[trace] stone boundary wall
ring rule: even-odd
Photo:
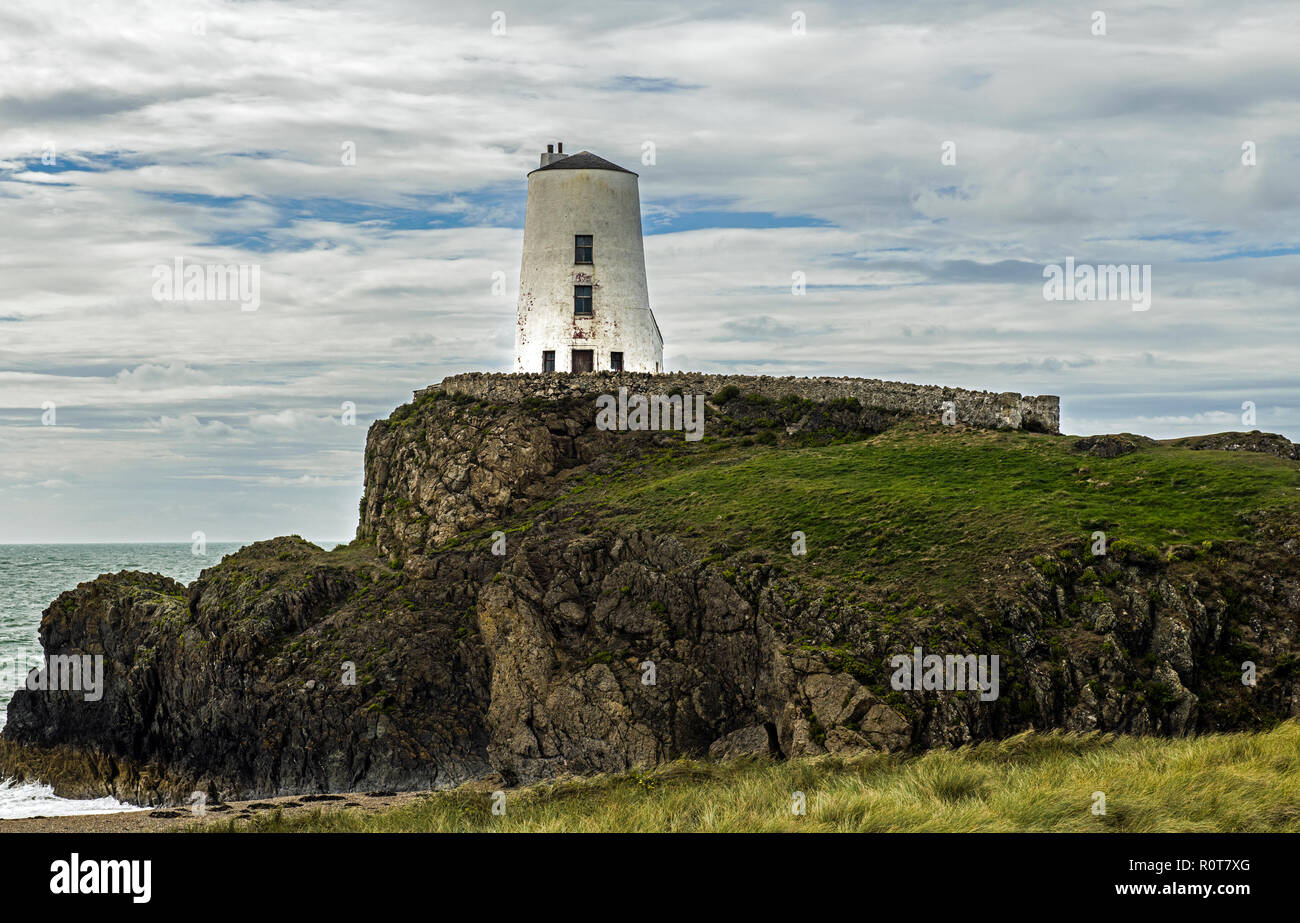
[[[468,373],[446,377],[440,384],[415,392],[416,397],[436,390],[462,394],[495,403],[516,403],[531,398],[556,399],[615,392],[625,386],[630,393],[661,394],[672,392],[711,395],[732,384],[743,393],[757,393],[776,400],[791,395],[819,402],[855,397],[865,406],[889,412],[940,419],[945,401],[953,401],[957,422],[981,428],[1020,429],[1055,434],[1059,432],[1059,397],[1053,395],[1023,396],[1014,392],[1000,393],[849,377],[783,377],[679,372],[656,374],[605,371],[579,374],[555,373]]]

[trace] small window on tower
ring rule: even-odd
[[[612,351],[610,355],[610,368],[614,371],[623,371],[624,367],[623,358],[623,352],[617,351]]]
[[[546,350],[543,354],[543,372],[555,372],[555,350]]]
[[[574,311],[575,315],[590,315],[593,313],[592,308],[592,286],[574,285]]]
[[[593,235],[575,235],[575,263],[582,264],[589,264],[593,263]]]

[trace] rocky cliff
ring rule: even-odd
[[[62,795],[111,794],[141,803],[184,802],[195,789],[223,798],[302,792],[441,787],[485,777],[506,785],[563,774],[626,770],[686,755],[802,755],[957,744],[1035,727],[1173,734],[1264,725],[1300,713],[1300,467],[1270,437],[1171,447],[1124,436],[1082,444],[1027,416],[981,418],[997,430],[940,423],[933,408],[817,391],[745,390],[730,379],[709,394],[705,438],[692,445],[678,432],[611,432],[596,427],[592,384],[551,375],[541,392],[510,393],[517,375],[450,380],[371,427],[357,541],[328,553],[293,536],[251,545],[206,571],[188,588],[152,574],[110,574],[60,596],[45,613],[40,632],[46,653],[103,654],[107,692],[97,703],[69,693],[18,691],[0,745],[0,774],[49,780]],[[895,688],[889,658],[923,651],[1000,657],[999,693]],[[1241,683],[1245,662],[1256,670],[1254,686]],[[1098,555],[1094,535],[1109,531],[1109,545]]]

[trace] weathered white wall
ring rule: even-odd
[[[599,169],[556,169],[535,171],[529,174],[524,240],[517,311],[515,371],[541,372],[543,350],[556,350],[556,371],[570,371],[570,350],[593,348],[596,372],[609,369],[610,351],[623,351],[625,371],[662,372],[662,339],[650,310],[646,280],[637,179],[636,174]],[[573,315],[573,286],[590,284],[593,290],[593,315],[587,318]],[[594,265],[574,264],[574,237],[586,233],[594,237]]]

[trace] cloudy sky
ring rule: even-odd
[[[639,172],[650,289],[670,369],[870,377],[1060,395],[1066,432],[1138,431],[1159,437],[1242,428],[1243,401],[1256,405],[1256,427],[1300,439],[1300,157],[1300,6],[1294,2],[1107,3],[1102,36],[1091,5],[1065,2],[641,3],[218,2],[46,0],[0,7],[0,542],[253,539],[294,532],[316,540],[349,539],[355,528],[366,426],[450,372],[510,369],[526,174],[549,141],[592,151]],[[156,301],[154,268],[177,260],[259,267],[262,304],[251,312],[232,302]],[[1043,268],[1065,262],[1152,266],[1151,309],[1135,312],[1127,301],[1046,301]],[[806,275],[806,293],[791,294],[794,272]],[[356,425],[342,423],[344,402],[356,405]]]

